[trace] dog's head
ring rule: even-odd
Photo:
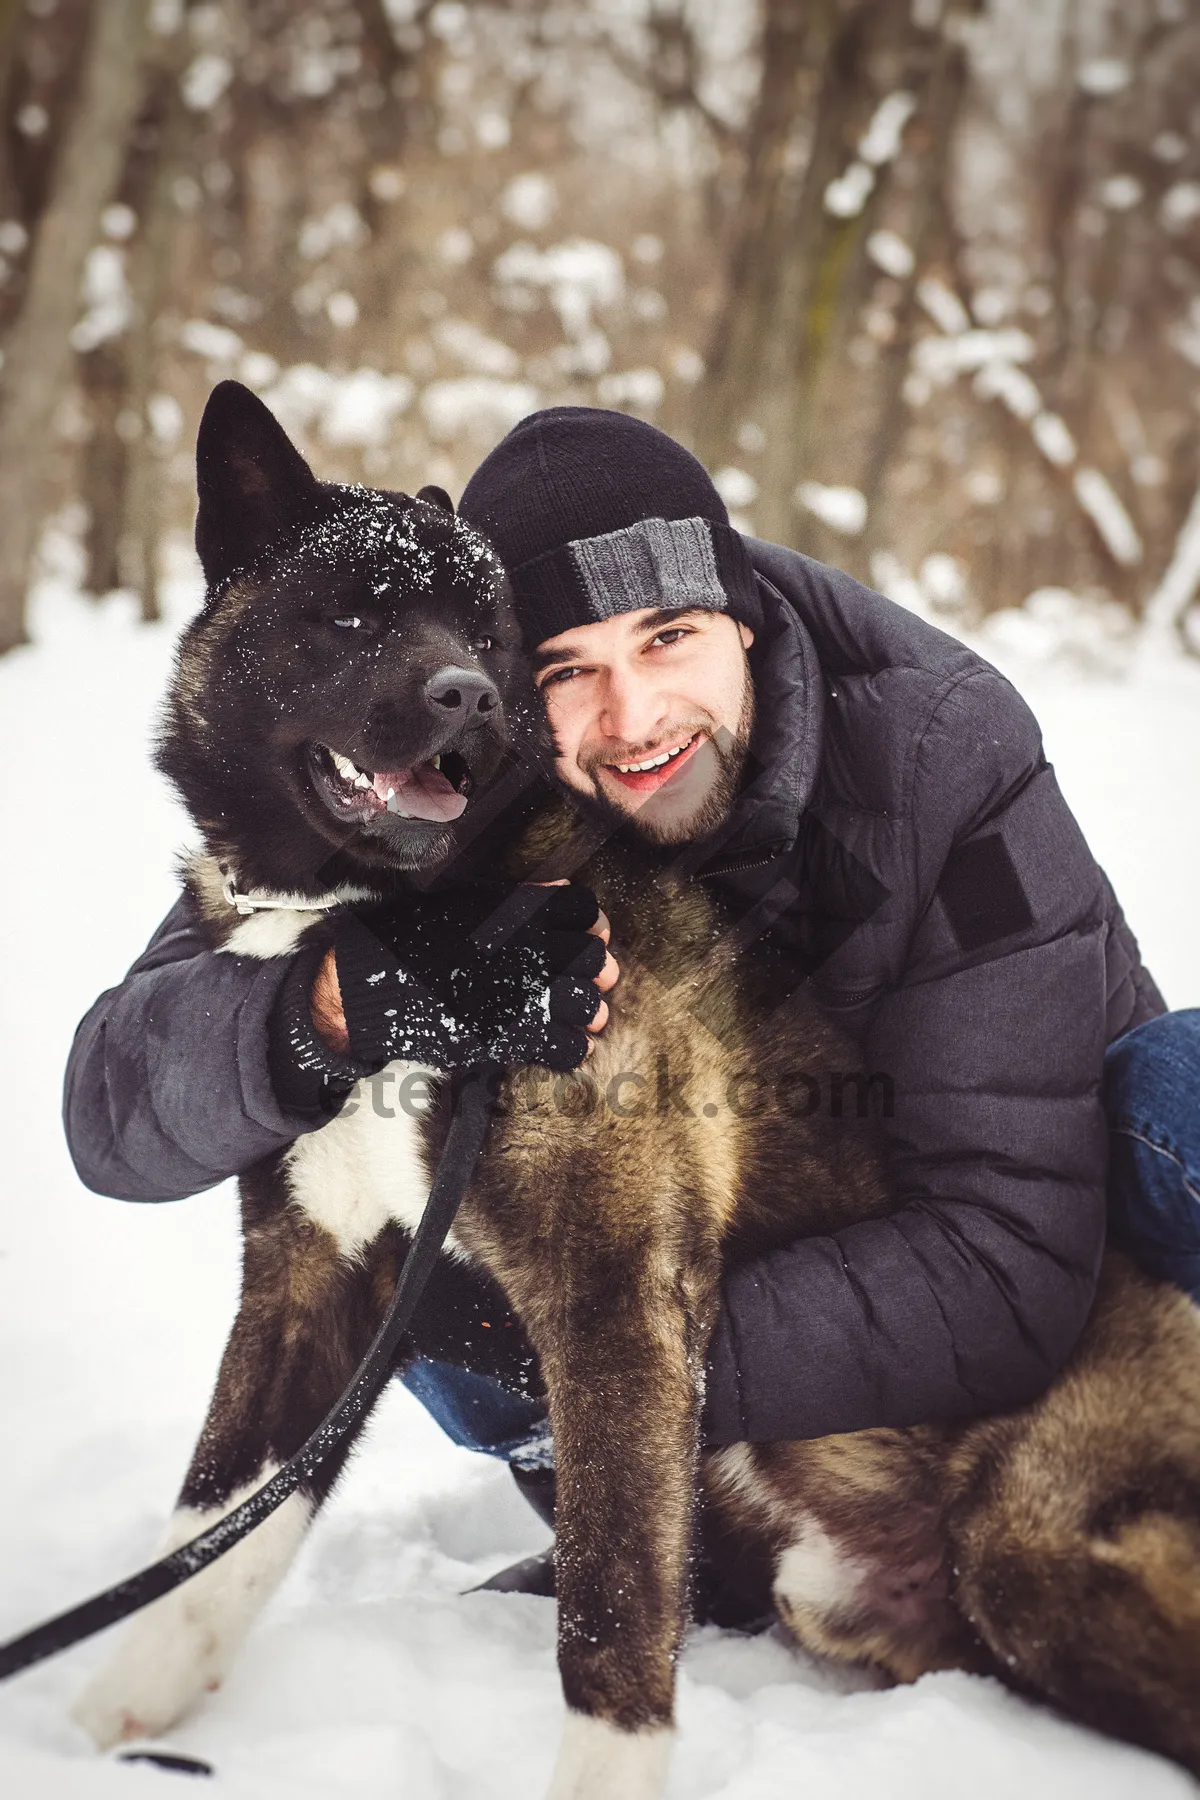
[[[197,546],[208,584],[204,607],[182,637],[156,760],[178,788],[212,850],[247,884],[312,894],[371,868],[432,873],[452,856],[467,813],[504,758],[516,715],[530,722],[530,694],[507,578],[488,542],[455,517],[450,499],[437,487],[409,495],[318,482],[267,407],[238,383],[224,382],[211,395],[199,432]]]

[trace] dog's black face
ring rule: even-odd
[[[158,751],[158,764],[175,783],[214,852],[248,885],[314,894],[369,867],[418,872],[445,866],[473,802],[497,771],[510,740],[514,711],[529,718],[530,694],[507,578],[487,542],[454,517],[449,498],[434,488],[412,496],[318,483],[263,403],[236,383],[223,383],[209,400],[199,435],[197,543],[209,587],[204,609],[183,636]]]

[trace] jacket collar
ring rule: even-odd
[[[717,875],[751,862],[764,861],[791,848],[813,791],[821,759],[824,722],[824,682],[814,644],[795,609],[760,571],[757,577],[763,608],[763,626],[749,653],[756,698],[756,716],[748,762],[749,774],[723,827],[703,846],[703,858],[696,872],[702,876]]]

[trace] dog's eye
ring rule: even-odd
[[[335,627],[350,630],[362,628],[363,621],[360,617],[351,615],[334,617],[331,622]]]
[[[472,641],[474,649],[483,652],[491,650],[494,646],[494,639],[489,635],[484,634],[477,637]]]

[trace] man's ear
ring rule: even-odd
[[[419,489],[415,497],[419,500],[435,505],[453,516],[455,512],[454,502],[446,491],[439,486],[430,484]]]
[[[267,406],[238,381],[226,380],[211,393],[200,424],[197,443],[197,484],[199,504],[195,543],[210,589],[250,564],[266,546],[315,512],[320,485]]]

